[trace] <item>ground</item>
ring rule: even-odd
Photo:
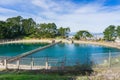
[[[0,80],[119,80],[120,78],[120,69],[97,69],[95,70],[91,73],[89,74],[86,70],[85,72],[83,71],[54,71],[38,70],[31,71],[21,70],[4,70],[0,71]]]
[[[108,68],[106,69],[100,69],[94,70],[91,72],[90,73],[85,71],[59,71],[55,72],[47,71],[47,72],[44,70],[29,71],[19,70],[1,70],[0,73],[0,80],[120,80],[120,71],[119,67],[118,69],[112,69]],[[120,46],[116,45],[118,44],[112,43],[96,42],[88,42],[80,41],[82,42],[78,41],[79,42],[75,41],[73,42],[78,43],[84,43],[89,44],[87,43],[91,44],[102,45],[106,46],[115,47],[120,49]],[[63,42],[65,42],[64,40]]]

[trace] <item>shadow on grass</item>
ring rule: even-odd
[[[56,70],[50,70],[52,69],[46,70],[45,69],[39,70],[16,70],[10,69],[2,71],[1,72],[0,76],[0,80],[76,80],[76,76],[88,76],[94,71],[90,69],[89,69],[88,65],[87,67],[84,65],[80,66],[76,65],[78,66],[69,67],[65,67],[68,69],[60,70],[62,69]]]

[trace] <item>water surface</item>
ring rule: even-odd
[[[112,57],[115,56],[119,55],[120,50],[115,48],[108,47],[96,45],[86,44],[71,44],[61,43],[63,44],[58,44],[56,45],[43,50],[35,53],[29,56],[39,57],[40,55],[40,57],[43,56],[51,58],[60,59],[68,61],[68,63],[76,63],[77,61],[81,63],[87,63],[92,61],[96,62],[94,61],[103,62],[101,61],[105,60],[109,58],[109,53],[111,53]]]
[[[57,44],[53,46],[37,52],[28,56],[29,57],[33,56],[34,57],[46,57],[44,58],[48,57],[49,59],[53,59],[64,60],[69,61],[66,63],[76,63],[77,61],[81,63],[87,63],[92,61],[97,62],[98,60],[98,62],[102,61],[101,62],[107,59],[107,61],[109,57],[109,53],[111,53],[112,57],[120,55],[119,54],[120,50],[115,48],[108,47],[96,45],[86,44],[75,44],[59,43],[61,44]],[[4,44],[0,45],[0,56],[14,56],[19,55],[25,52],[35,49],[39,47],[42,47],[48,45],[47,43],[33,43],[35,44],[29,43],[30,44],[26,43],[28,44]],[[46,61],[46,60],[47,59],[43,60]],[[40,63],[39,60],[38,63]]]
[[[109,47],[96,45],[86,44],[67,44],[61,43],[63,44],[58,44],[56,45],[43,50],[35,53],[31,55],[34,56],[43,56],[58,57],[64,57],[62,56],[71,57],[80,57],[86,55],[99,54],[103,53],[101,56],[105,53],[105,54],[111,52],[112,53],[119,52],[120,50],[120,49],[113,48]]]
[[[21,43],[18,43],[14,44],[1,44],[0,47],[0,56],[16,56],[22,53],[35,49],[39,47],[42,47],[48,45],[48,43],[23,43],[25,44]]]

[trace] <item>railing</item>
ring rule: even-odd
[[[115,53],[110,52],[108,53],[102,53],[96,54],[92,54],[92,58],[91,59],[93,63],[91,64],[93,65],[92,68],[120,68],[120,52],[113,52]]]
[[[78,69],[76,70],[81,69],[87,69],[102,68],[120,68],[120,56],[119,52],[115,53],[101,53],[93,54],[85,56],[74,58],[70,58],[65,56],[65,57],[58,58],[54,57],[42,56],[44,57],[39,56],[41,57],[27,57],[21,58],[16,61],[12,62],[7,62],[7,59],[11,57],[0,57],[0,60],[3,62],[0,62],[0,68],[9,69],[26,69],[30,70],[31,68],[31,70],[38,69],[49,69],[54,70],[58,69],[56,70],[61,69],[59,70],[67,69],[71,69],[69,70],[76,69],[74,70]],[[82,62],[82,58],[84,57],[84,59]],[[105,56],[102,56],[103,55]]]
[[[0,39],[0,44],[4,44],[10,42],[8,43],[21,40],[23,39]]]
[[[9,69],[33,69],[31,70],[36,69],[58,69],[59,68],[60,70],[60,64],[62,63],[62,59],[58,59],[46,57],[30,57],[20,58],[19,60],[12,62],[7,62],[7,59],[11,58],[9,57],[0,57],[1,62],[0,63],[0,68]]]

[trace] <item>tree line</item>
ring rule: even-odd
[[[32,18],[24,19],[23,17],[19,16],[15,17],[9,18],[5,21],[0,21],[0,39],[5,39],[18,38],[22,38],[26,36],[28,36],[32,38],[49,38],[61,37],[63,38],[68,36],[66,35],[70,32],[70,28],[69,27],[65,28],[62,27],[58,28],[57,27],[55,23],[50,23],[46,24],[46,23],[37,24]]]
[[[117,37],[120,38],[120,26],[110,25],[103,31],[103,37],[104,35],[103,40],[108,41],[115,41],[115,40]],[[91,33],[85,30],[82,30],[78,31],[75,35],[75,39],[84,39],[87,40],[85,39],[90,38],[94,37]]]
[[[16,16],[18,17],[12,17],[5,20],[7,21],[0,21],[0,39],[6,39],[21,38],[25,37],[36,38],[55,38],[57,37],[64,38],[68,37],[69,31],[70,33],[70,28],[68,27],[65,28],[63,27],[58,28],[55,23],[45,23],[37,24],[32,18],[28,18],[26,19],[20,16]],[[103,35],[104,33],[104,38],[102,39],[109,41],[114,41],[118,36],[120,39],[120,26],[117,26],[111,25],[109,26],[104,30]],[[74,39],[81,40],[86,40],[86,39],[94,37],[89,31],[85,30],[81,30],[75,33],[77,34],[74,35]]]

